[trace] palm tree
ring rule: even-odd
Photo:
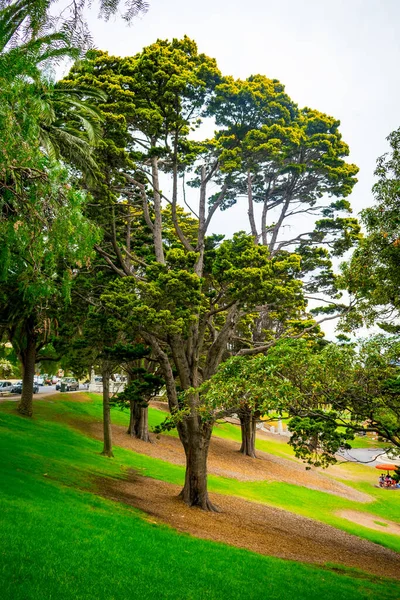
[[[48,156],[55,159],[60,159],[78,169],[88,179],[92,180],[96,178],[97,166],[92,154],[102,135],[102,119],[99,109],[92,104],[95,101],[105,101],[106,95],[100,90],[86,86],[71,86],[66,81],[61,86],[50,83],[43,87],[40,97],[42,104],[42,110],[40,122],[40,138],[41,146]]]
[[[25,13],[26,24],[25,31],[37,36],[43,31],[57,27],[78,39],[81,44],[90,41],[90,35],[83,15],[85,7],[91,4],[89,0],[72,1],[64,5],[60,15],[55,17],[54,5],[60,0],[35,0],[28,2],[24,0],[15,2],[14,0],[0,0],[0,10],[16,5],[23,5]],[[101,18],[107,21],[110,17],[116,14],[122,3],[125,5],[125,11],[122,18],[126,21],[129,22],[141,12],[146,12],[149,3],[145,0],[103,0],[99,0],[100,14]]]
[[[0,147],[0,279],[2,283],[0,291],[0,312],[5,322],[0,322],[0,332],[5,331],[17,352],[23,365],[25,391],[19,409],[24,414],[32,414],[32,381],[38,349],[47,339],[43,332],[47,333],[49,320],[54,316],[58,300],[69,294],[65,286],[73,266],[87,257],[92,245],[90,224],[86,223],[81,211],[81,195],[73,189],[69,192],[68,173],[53,159],[60,159],[91,175],[95,174],[96,166],[91,155],[92,149],[100,135],[101,122],[97,111],[88,105],[88,100],[103,98],[102,93],[81,87],[58,86],[47,81],[42,74],[43,64],[79,55],[66,33],[51,32],[37,37],[25,29],[32,6],[36,3],[31,0],[19,0],[0,11],[0,130],[3,138]]]
[[[105,99],[104,93],[88,86],[69,86],[65,84],[58,86],[44,79],[41,68],[44,64],[69,57],[77,57],[80,50],[71,45],[67,33],[54,32],[40,37],[28,37],[23,35],[25,24],[30,15],[32,3],[27,0],[20,0],[0,11],[0,80],[2,92],[3,113],[9,111],[18,131],[23,123],[25,133],[28,126],[37,128],[37,138],[43,151],[52,159],[61,159],[65,162],[72,165],[90,178],[95,177],[96,164],[92,157],[92,152],[101,135],[101,118],[98,110],[89,104],[91,102]]]

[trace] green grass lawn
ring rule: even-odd
[[[36,415],[32,421],[15,415],[15,404],[0,405],[0,442],[1,460],[0,512],[1,558],[0,562],[1,596],[2,600],[86,600],[124,600],[129,598],[190,600],[195,599],[306,599],[392,599],[400,596],[400,585],[374,578],[361,578],[351,571],[343,569],[339,573],[294,562],[265,557],[249,552],[179,534],[169,528],[153,524],[144,519],[139,511],[103,499],[94,494],[92,482],[95,475],[121,477],[130,466],[148,469],[152,476],[159,476],[160,461],[139,462],[140,455],[119,448],[113,461],[99,455],[99,442],[88,438],[60,422],[49,420],[51,412],[58,419],[68,407],[77,414],[97,412],[99,406],[61,402],[53,403],[35,402]],[[167,478],[177,480],[182,477],[182,469],[171,467]]]
[[[256,443],[256,449],[269,453],[274,454],[280,457],[288,459],[294,458],[294,453],[291,447],[287,443],[286,438],[277,437],[277,441],[268,440],[257,438]],[[239,443],[241,442],[241,431],[239,426],[224,422],[218,422],[214,428],[213,433],[214,436],[235,441]]]
[[[376,472],[368,466],[348,464],[346,468],[351,469],[367,481],[357,481],[343,480],[346,484],[373,497],[373,503],[360,503],[327,493],[288,483],[263,481],[245,482],[235,479],[212,475],[208,477],[210,491],[225,494],[238,496],[248,500],[263,503],[315,519],[400,552],[400,537],[383,531],[375,531],[339,517],[336,513],[342,510],[355,510],[372,514],[378,517],[400,522],[400,492],[377,489],[371,484],[376,478]],[[53,403],[36,401],[35,405],[37,414],[49,420],[54,419],[86,418],[92,421],[101,421],[102,413],[101,396],[89,394],[91,402],[71,402],[71,397],[65,394],[56,396],[57,400]],[[143,475],[180,485],[184,482],[184,467],[121,448],[115,448],[114,452],[117,462],[139,470]],[[261,450],[287,458],[293,456],[289,445],[281,441],[273,441],[257,440],[257,447]],[[217,427],[217,435],[240,442],[240,429],[235,425],[224,423]],[[117,424],[127,426],[129,419],[128,411],[112,408],[112,421]],[[150,407],[149,412],[149,423],[158,425],[165,417],[165,412]],[[96,450],[100,451],[102,445],[94,440]],[[329,475],[329,469],[325,472]]]

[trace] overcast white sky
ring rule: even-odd
[[[310,106],[340,119],[343,138],[351,147],[350,159],[360,167],[359,179],[351,198],[355,213],[372,202],[371,189],[376,158],[387,150],[386,136],[400,125],[400,33],[400,0],[245,0],[149,0],[149,12],[138,18],[128,28],[120,18],[107,23],[97,20],[94,7],[89,19],[96,47],[114,54],[130,55],[159,38],[181,37],[186,34],[198,42],[199,50],[216,58],[222,73],[244,78],[257,72],[279,80],[286,86],[287,93],[301,106]],[[244,205],[220,214],[214,228],[227,234],[247,227]]]

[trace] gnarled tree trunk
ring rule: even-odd
[[[185,450],[186,460],[186,469],[184,486],[180,494],[180,498],[189,506],[196,506],[208,511],[218,512],[218,508],[210,501],[207,488],[207,460],[210,441],[212,430],[212,425],[208,425],[201,423],[197,415],[189,418],[178,427],[178,431]]]
[[[109,382],[110,374],[107,370],[103,370],[102,374],[103,384],[103,437],[104,441],[102,454],[109,457],[113,457],[112,444],[112,431],[111,426],[110,403],[110,384]]]
[[[150,442],[148,427],[148,406],[142,406],[135,402],[130,402],[130,421],[128,429],[128,434],[136,438],[146,442]]]
[[[28,333],[27,336],[26,347],[20,354],[20,359],[22,363],[23,371],[23,380],[21,400],[20,401],[17,409],[20,414],[31,417],[33,413],[33,387],[35,371],[36,357],[36,340],[35,336]]]
[[[255,444],[256,440],[256,428],[257,420],[258,416],[248,407],[243,407],[238,413],[241,425],[241,431],[242,441],[241,445],[240,452],[245,455],[254,458],[256,458]]]

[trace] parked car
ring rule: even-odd
[[[22,394],[22,386],[23,382],[21,381],[18,382],[12,386],[12,390],[11,388],[12,393],[21,394]],[[33,385],[33,393],[35,394],[39,392],[39,386],[38,384],[34,382]]]
[[[65,387],[66,391],[70,391],[79,390],[79,383],[77,379],[71,377],[67,377],[62,379],[60,389],[63,384],[65,384]]]
[[[11,390],[13,385],[11,381],[0,381],[0,394],[4,393],[11,392]]]
[[[22,380],[20,380],[13,384],[11,390],[12,393],[21,393],[22,387]]]
[[[56,384],[55,388],[57,391],[61,389],[61,381],[58,381]]]
[[[39,375],[40,376],[35,376],[34,381],[36,383],[40,386],[43,386],[44,384],[44,380],[43,376]]]

